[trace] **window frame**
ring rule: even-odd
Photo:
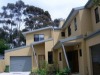
[[[48,64],[53,64],[53,51],[48,51]]]
[[[74,22],[75,32],[77,29],[77,18],[75,17]]]
[[[65,37],[65,32],[61,32],[61,36],[64,37]]]
[[[97,6],[94,10],[95,14],[95,19],[96,23],[100,22],[99,12],[99,8]]]
[[[44,34],[34,34],[34,42],[36,42],[44,40]],[[43,35],[43,39],[41,39],[41,37],[39,36]],[[38,36],[38,38],[35,38],[35,36]],[[39,40],[36,40],[37,39]]]
[[[62,54],[63,53],[59,52],[59,61],[62,61]]]
[[[71,27],[70,26],[72,25],[69,25],[68,28],[68,36],[72,35],[71,34]]]

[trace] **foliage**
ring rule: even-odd
[[[69,75],[70,73],[70,69],[68,68],[66,68],[58,72],[57,73],[56,75]]]
[[[100,0],[93,0],[93,1],[96,6],[100,6]]]
[[[9,66],[8,64],[5,68],[5,71],[3,72],[9,72]]]
[[[42,63],[42,67],[41,67],[38,69],[34,71],[33,72],[32,70],[30,75],[70,75],[70,71],[71,72],[69,68],[67,67],[62,70],[60,70],[56,69],[54,65],[49,65],[45,62],[40,62]]]
[[[60,20],[59,19],[55,19],[54,22],[55,26],[58,27],[60,22]]]
[[[3,54],[4,54],[4,51],[10,48],[6,45],[6,42],[2,39],[0,39],[0,53]]]
[[[19,44],[22,42],[26,43],[25,42],[25,39],[23,35],[22,36],[22,32],[23,30],[23,32],[32,30],[44,27],[51,26],[53,24],[53,20],[52,22],[51,17],[48,11],[45,11],[42,9],[41,8],[30,5],[26,5],[22,0],[19,0],[15,3],[9,3],[6,5],[2,7],[3,12],[0,12],[0,25],[2,25],[0,29],[0,39],[3,39],[8,43],[15,46],[16,47],[22,46]],[[26,26],[25,27],[26,28],[22,30],[22,31],[20,30],[22,26],[23,27],[22,25]],[[20,39],[16,41],[18,41],[17,46],[14,41],[17,39]]]
[[[44,11],[43,9],[33,6],[27,6],[26,10],[24,10],[24,15],[27,17],[24,19],[26,28],[30,29],[31,30],[32,30],[44,27],[51,26],[52,24],[51,18],[49,12],[48,11]]]
[[[40,65],[42,66],[38,68],[40,69],[38,69],[33,71],[32,70],[30,75],[55,75],[55,70],[54,65],[50,65],[46,63],[48,62],[45,61],[42,61]]]
[[[37,74],[42,75],[47,75],[48,71],[48,64],[44,61],[42,61],[40,65],[42,66],[37,70]]]
[[[40,75],[47,75],[47,70],[45,69],[40,69],[36,72]]]

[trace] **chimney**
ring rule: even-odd
[[[62,27],[65,21],[65,19],[60,18],[59,21],[60,19],[59,28],[61,28]]]

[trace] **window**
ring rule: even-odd
[[[80,48],[79,53],[81,57],[82,55],[82,50]]]
[[[35,33],[34,38],[35,43],[36,41],[40,41],[44,40],[44,35],[42,34],[36,34]]]
[[[75,17],[74,21],[75,31],[77,30],[77,21]]]
[[[71,34],[71,29],[69,25],[68,27],[68,36],[72,35]]]
[[[65,37],[65,32],[61,32],[61,36],[64,37]]]
[[[95,15],[96,23],[98,23],[100,19],[99,20],[99,15],[98,8],[99,7],[95,8]]]
[[[59,54],[59,61],[62,61],[61,51]]]
[[[52,52],[48,52],[48,62],[49,64],[53,64],[53,52],[51,51]]]

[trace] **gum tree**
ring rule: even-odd
[[[93,1],[96,6],[100,6],[100,0],[93,0]]]

